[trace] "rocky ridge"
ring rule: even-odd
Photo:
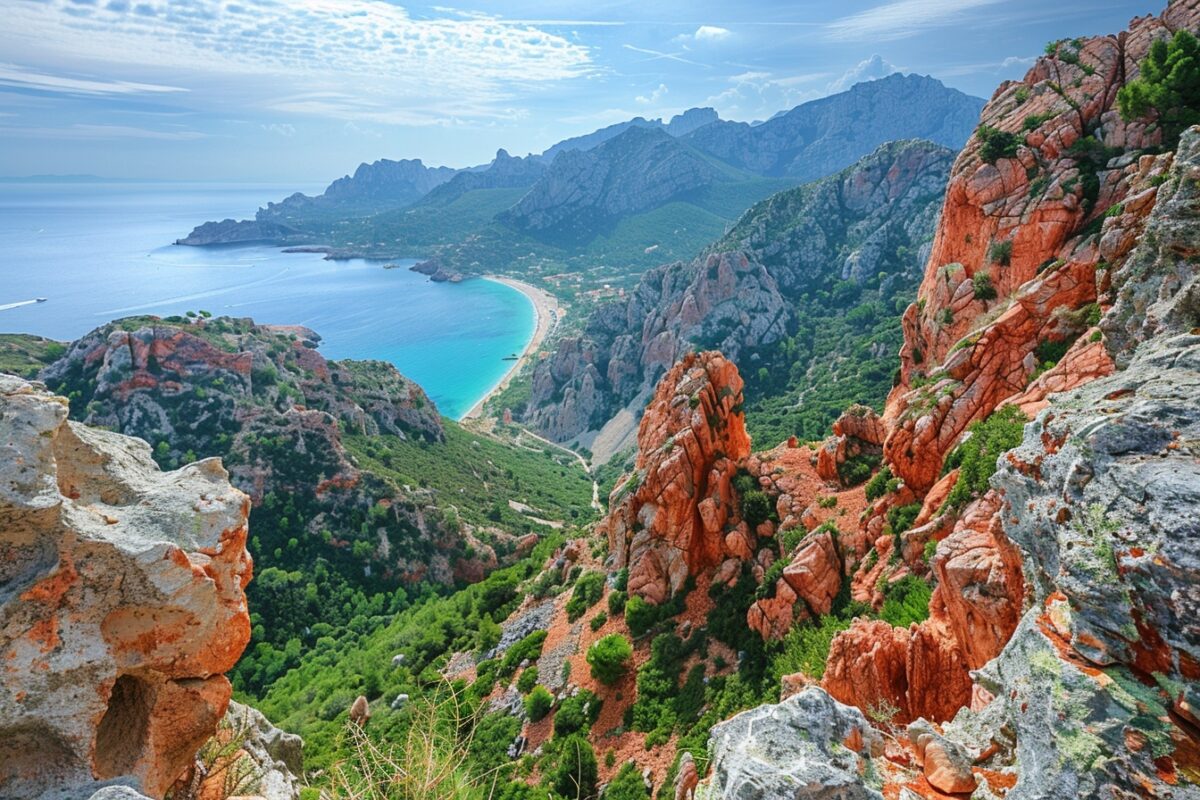
[[[257,514],[267,495],[288,495],[307,509],[308,534],[315,539],[322,529],[344,531],[351,538],[381,501],[387,505],[387,515],[373,520],[383,534],[370,533],[370,560],[394,579],[449,581],[495,563],[490,546],[475,542],[478,564],[459,557],[473,543],[444,523],[433,499],[417,491],[405,491],[350,461],[341,440],[344,432],[372,435],[384,433],[438,443],[445,436],[436,408],[421,389],[384,362],[329,362],[315,349],[320,337],[304,328],[255,325],[251,320],[134,318],[106,325],[72,344],[65,355],[42,372],[49,386],[70,396],[79,420],[140,437],[154,444],[157,459],[168,466],[200,456],[222,456],[236,485],[252,497]],[[348,555],[349,545],[332,541],[326,555]]]
[[[726,121],[709,124],[683,138],[687,143],[734,166],[764,175],[793,177],[801,181],[813,181],[844,169],[886,143],[906,139],[923,139],[957,150],[973,132],[983,103],[928,76],[894,74],[885,78],[859,83],[844,92],[804,104],[758,125]]]
[[[588,321],[582,336],[562,339],[556,350],[535,369],[530,403],[523,420],[551,438],[563,441],[600,428],[624,406],[640,406],[660,376],[685,353],[698,348],[716,349],[743,367],[748,351],[781,340],[793,327],[792,301],[832,280],[873,278],[886,269],[888,286],[914,285],[920,274],[920,257],[935,228],[938,202],[952,161],[952,152],[925,142],[904,142],[886,145],[840,175],[774,196],[749,210],[727,236],[691,263],[665,265],[648,272],[628,299],[600,309]],[[904,245],[912,254],[897,264],[893,256]]]

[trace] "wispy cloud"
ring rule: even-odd
[[[706,67],[710,66],[683,57],[683,52],[670,53],[647,48],[643,48],[626,43],[622,45],[623,48],[630,51],[650,56],[649,61],[664,59],[695,66]]]
[[[428,19],[411,17],[405,9],[383,0],[194,0],[187,3],[158,0],[81,4],[71,0],[51,0],[41,3],[23,3],[6,10],[6,24],[0,32],[0,52],[25,54],[43,70],[11,67],[0,73],[0,84],[93,94],[173,91],[177,87],[51,74],[45,64],[106,64],[113,76],[168,75],[199,92],[218,81],[249,106],[270,97],[247,97],[257,91],[337,91],[352,85],[360,103],[291,103],[289,113],[316,113],[379,121],[387,110],[402,118],[435,116],[439,108],[454,106],[452,114],[491,118],[508,115],[513,94],[539,91],[547,85],[588,74],[593,68],[588,47],[530,22],[454,14]]]
[[[295,136],[296,130],[295,126],[289,123],[272,123],[268,124],[264,124],[260,126],[263,130],[272,133],[288,138]]]
[[[930,28],[941,27],[959,20],[972,9],[998,4],[1003,0],[898,0],[829,22],[826,27],[827,38],[837,41],[887,41],[910,37]]]
[[[0,136],[6,136],[26,138],[43,138],[72,140],[121,139],[137,139],[171,141],[189,141],[207,138],[207,134],[192,130],[158,130],[128,126],[81,123],[63,127],[34,127],[0,126]]]
[[[635,98],[636,102],[641,105],[657,105],[669,91],[668,87],[664,84],[660,83],[658,87],[651,92],[645,95],[640,95]]]
[[[186,92],[185,88],[127,81],[95,79],[51,74],[12,64],[0,63],[0,85],[49,92],[83,95],[123,95]]]

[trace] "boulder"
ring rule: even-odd
[[[0,795],[31,797],[50,789],[130,775],[147,795],[159,798],[191,763],[198,747],[213,734],[229,703],[231,688],[223,673],[233,667],[251,637],[244,590],[253,570],[246,544],[249,499],[231,486],[219,459],[208,459],[165,474],[158,469],[145,442],[67,421],[67,401],[34,384],[0,374],[0,586],[0,660],[7,665],[0,680]]]

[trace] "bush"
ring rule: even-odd
[[[1172,149],[1184,129],[1200,122],[1200,43],[1193,34],[1180,29],[1170,41],[1158,40],[1153,43],[1147,56],[1140,64],[1138,78],[1122,87],[1117,95],[1121,117],[1127,121],[1146,116],[1152,111],[1156,112],[1164,134],[1164,145]]]
[[[632,655],[632,646],[627,638],[619,634],[610,634],[596,641],[588,650],[586,657],[593,678],[606,685],[612,685],[618,682],[627,670],[629,661]]]
[[[867,481],[882,459],[879,455],[864,453],[847,459],[838,466],[839,477],[845,486],[855,486]]]
[[[571,597],[566,605],[569,620],[573,622],[583,615],[586,611],[598,602],[603,593],[606,578],[603,573],[595,571],[589,571],[580,576],[574,586]]]
[[[610,615],[617,616],[624,613],[628,598],[624,590],[615,590],[609,593],[607,602]]]
[[[884,465],[867,484],[864,490],[867,501],[873,501],[898,488],[899,481],[895,478],[888,465]]]
[[[752,490],[742,495],[741,502],[743,519],[753,528],[770,518],[772,511],[772,505],[768,496],[760,490]]]
[[[885,600],[880,610],[880,617],[893,626],[906,628],[913,623],[919,623],[929,616],[929,606],[932,590],[928,583],[914,575],[908,575],[888,585],[883,590]]]
[[[555,736],[566,737],[578,732],[586,730],[598,718],[600,710],[600,702],[595,694],[587,690],[582,690],[577,694],[564,700],[560,706],[554,720],[554,730]]]
[[[985,124],[977,128],[976,135],[981,142],[980,155],[985,162],[992,164],[1003,158],[1011,158],[1015,157],[1022,140],[1016,135]]]
[[[594,632],[599,630],[607,622],[608,616],[606,612],[601,611],[592,618],[589,623],[590,629]]]
[[[558,761],[553,773],[554,791],[567,800],[586,800],[597,797],[598,764],[592,747],[583,736],[573,736],[558,745]]]
[[[988,251],[988,257],[991,262],[1003,266],[1010,266],[1013,248],[1013,243],[1011,239],[992,243]]]
[[[960,468],[959,479],[949,494],[943,508],[958,508],[964,505],[975,495],[982,494],[987,490],[990,477],[994,474],[1000,454],[1020,444],[1026,419],[1025,415],[1016,406],[1004,406],[984,420],[973,423],[968,429],[969,437],[946,458],[945,470]]]
[[[650,794],[646,788],[640,771],[634,763],[627,761],[605,790],[603,796],[604,800],[650,800]]]
[[[910,529],[913,523],[919,514],[921,509],[921,503],[914,503],[906,505],[894,507],[888,510],[887,515],[887,519],[894,535],[898,535]]]
[[[539,675],[537,666],[531,666],[523,670],[517,682],[517,690],[523,694],[528,694],[534,687],[537,683]]]
[[[997,292],[993,284],[990,274],[981,270],[975,274],[972,279],[973,289],[973,296],[975,300],[988,301],[997,298]]]
[[[533,722],[541,721],[549,712],[553,706],[554,700],[553,695],[544,687],[537,684],[525,699],[524,704],[526,713]]]

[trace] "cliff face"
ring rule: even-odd
[[[812,181],[846,168],[884,143],[912,138],[928,140],[950,148],[960,148],[974,129],[982,104],[981,100],[944,86],[940,81],[924,76],[896,74],[885,78],[858,84],[847,91],[804,104],[759,125],[724,121],[708,125],[684,138],[690,144],[733,165],[759,174],[793,177],[802,181]]]
[[[516,204],[497,218],[521,230],[563,241],[586,241],[594,235],[599,226],[621,217],[655,208],[681,195],[707,187],[726,178],[719,168],[663,130],[636,126],[591,150],[567,150],[557,155],[544,174]]]
[[[131,775],[148,795],[159,798],[191,763],[198,746],[214,732],[232,693],[224,673],[235,664],[251,636],[244,589],[251,576],[251,560],[246,550],[248,498],[231,486],[219,460],[209,459],[166,473],[158,471],[145,442],[67,421],[67,402],[21,380],[0,374],[0,579],[0,661],[0,795],[32,798],[48,790]]]
[[[741,521],[732,484],[738,462],[749,454],[750,441],[745,431],[742,413],[742,383],[733,364],[715,352],[686,355],[661,381],[641,423],[638,437],[639,451],[635,472],[615,488],[609,504],[612,510],[602,524],[617,568],[629,568],[628,591],[657,605],[681,591],[687,578],[730,557],[751,558],[754,533]]]
[[[658,378],[685,353],[697,348],[715,348],[740,365],[747,351],[779,341],[794,329],[793,301],[800,296],[845,278],[865,283],[886,271],[887,292],[914,285],[920,275],[919,255],[934,233],[937,207],[953,156],[950,151],[921,141],[889,144],[840,175],[776,195],[751,209],[723,239],[690,264],[668,264],[648,272],[628,299],[595,312],[580,338],[568,338],[535,369],[531,401],[524,420],[560,442],[601,427],[625,405],[640,406]],[[902,249],[912,254],[897,262],[894,255]]]

